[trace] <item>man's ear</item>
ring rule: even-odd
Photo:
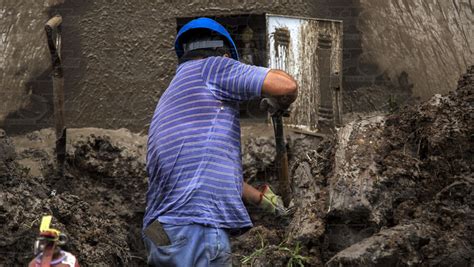
[[[226,53],[222,56],[225,57],[229,58],[231,56],[227,53]]]

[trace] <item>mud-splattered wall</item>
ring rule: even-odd
[[[343,100],[345,112],[361,112],[385,110],[390,109],[392,104],[396,106],[407,102],[412,96],[425,99],[437,93],[444,93],[454,89],[459,75],[465,72],[468,66],[474,64],[474,10],[472,0],[408,0],[326,0],[321,2],[325,8],[317,12],[316,16],[343,20],[344,24]]]
[[[414,85],[413,95],[425,99],[436,93],[445,93],[455,88],[459,75],[465,72],[468,66],[474,63],[474,9],[472,0],[454,0],[450,1],[442,0],[386,0],[382,1],[370,0],[361,0],[361,11],[358,27],[361,35],[363,53],[361,57],[361,63],[378,65],[378,73],[372,73],[365,78],[374,79],[376,74],[385,74],[392,80],[397,80],[402,72],[406,72],[408,81]]]
[[[49,18],[48,13],[51,7],[62,2],[61,0],[48,0],[38,1],[16,0],[2,0],[0,7],[0,124],[8,114],[22,108],[22,112],[13,123],[20,125],[34,123],[45,114],[47,103],[38,97],[36,92],[32,90],[33,84],[37,81],[36,77],[40,77],[47,74],[50,61],[44,30],[44,23]],[[35,105],[31,105],[32,99]]]
[[[166,87],[174,72],[176,61],[172,47],[176,29],[175,17],[244,13],[271,13],[339,19],[344,21],[344,85],[345,111],[365,111],[372,105],[374,110],[383,105],[395,87],[413,91],[413,95],[424,97],[453,88],[456,80],[468,64],[473,64],[473,17],[471,0],[439,0],[421,1],[390,0],[386,1],[372,0],[263,0],[174,1],[168,0],[112,0],[102,1],[70,0],[58,7],[56,11],[64,16],[63,35],[63,52],[65,75],[67,127],[94,126],[108,128],[128,128],[134,131],[141,131],[146,129],[160,95]],[[0,125],[10,131],[24,131],[52,126],[51,83],[48,74],[48,57],[43,32],[43,23],[47,18],[48,5],[51,1],[26,1],[4,0],[0,9],[1,48],[0,53],[1,80]]]

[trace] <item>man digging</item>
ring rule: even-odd
[[[243,182],[240,140],[239,102],[264,95],[272,98],[273,107],[284,111],[296,99],[297,85],[294,79],[283,71],[248,65],[240,63],[236,46],[226,29],[214,20],[200,17],[183,26],[177,35],[175,47],[179,63],[176,74],[157,105],[149,130],[147,161],[147,169],[149,177],[149,188],[147,194],[147,206],[144,218],[144,240],[148,254],[148,263],[153,266],[232,266],[229,235],[241,233],[253,226],[242,199],[276,215],[284,214],[286,210],[279,196],[274,195],[267,185],[260,191]]]

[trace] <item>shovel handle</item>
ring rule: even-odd
[[[61,28],[62,18],[59,14],[54,16],[47,21],[45,25],[45,29],[48,45],[50,52],[52,61],[53,71],[53,76],[55,77],[62,78],[61,57]]]
[[[272,116],[272,121],[274,128],[275,137],[276,145],[276,162],[279,184],[280,193],[285,206],[288,207],[291,199],[290,198],[291,191],[288,170],[288,158],[285,141],[285,137],[284,133],[282,116],[278,115]]]
[[[64,84],[63,71],[61,65],[61,28],[62,18],[60,15],[56,15],[48,20],[45,25],[45,29],[47,40],[52,62],[53,80],[53,94],[54,112],[56,136],[56,153],[58,164],[59,176],[64,177],[64,166],[66,151],[66,130],[64,120]]]
[[[51,28],[57,28],[62,22],[62,17],[59,15],[57,15],[53,17],[47,21],[45,26],[47,26]]]

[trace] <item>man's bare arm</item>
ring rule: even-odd
[[[244,182],[243,185],[243,198],[245,202],[255,205],[257,205],[260,203],[261,197],[261,192],[252,186]]]
[[[263,211],[278,216],[286,216],[292,214],[292,209],[285,208],[281,197],[275,194],[268,185],[262,185],[262,189],[258,190],[252,186],[244,182],[243,185],[243,198],[246,203],[252,204],[259,207]]]
[[[263,94],[268,95],[275,97],[281,106],[286,109],[292,103],[296,100],[297,96],[297,91],[298,87],[297,83],[294,78],[285,72],[284,71],[272,69],[267,75],[264,81],[262,89]]]

